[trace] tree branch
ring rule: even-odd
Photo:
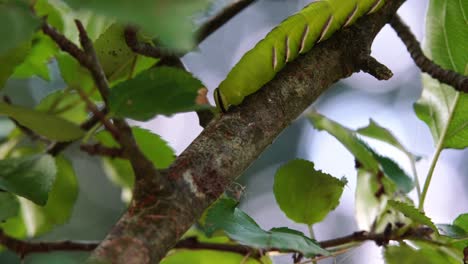
[[[86,144],[80,145],[80,149],[85,152],[86,152],[90,155],[96,155],[109,157],[114,158],[122,158],[127,159],[122,148],[114,147],[113,148],[104,146],[98,143],[96,144]]]
[[[21,257],[35,253],[44,253],[54,251],[92,251],[98,246],[99,242],[87,241],[76,241],[32,242],[16,239],[5,234],[0,229],[0,245],[3,245],[10,250],[14,252]],[[385,245],[390,241],[416,240],[421,241],[426,241],[430,243],[435,242],[430,239],[433,230],[427,227],[417,227],[419,228],[410,229],[403,234],[398,234],[398,230],[388,234],[384,233],[378,234],[374,234],[363,231],[355,232],[346,236],[324,241],[318,243],[322,248],[327,249],[333,248],[355,242],[374,241],[380,246]],[[230,244],[201,242],[195,237],[188,237],[177,242],[174,248],[177,249],[203,250],[208,250],[228,252],[239,254],[244,256],[248,255],[254,258],[259,258],[263,255],[269,252],[278,252],[295,254],[295,263],[298,263],[303,257],[301,253],[293,250],[286,252],[276,248],[255,248],[238,244]],[[330,256],[319,256],[317,260],[325,258]]]
[[[232,107],[230,111],[210,123],[203,131],[163,174],[171,181],[171,187],[160,192],[150,177],[135,183],[134,196],[128,211],[124,214],[97,249],[93,253],[88,263],[125,263],[130,259],[135,263],[158,263],[176,243],[185,232],[201,215],[204,210],[223,193],[227,186],[241,174],[281,132],[285,128],[294,120],[314,101],[334,83],[360,70],[355,57],[362,50],[362,46],[369,46],[379,31],[391,18],[404,0],[389,1],[376,13],[359,19],[357,23],[336,33],[328,40],[316,45],[311,51],[288,64],[274,79],[253,95],[247,97],[240,106]]]
[[[71,55],[80,62],[83,66],[89,70],[100,93],[107,105],[107,98],[110,90],[106,77],[95,52],[93,45],[80,21],[75,20],[76,25],[80,34],[80,42],[84,49],[84,52],[64,36],[55,30],[46,23],[43,24],[43,31],[53,39],[59,46],[63,50]],[[124,155],[128,157],[135,175],[136,181],[136,186],[141,180],[148,179],[152,182],[151,191],[156,193],[160,191],[165,190],[168,184],[167,180],[161,176],[152,163],[140,150],[133,136],[130,126],[122,119],[114,118],[114,124],[118,131],[118,135],[113,135],[121,145],[124,151]],[[99,114],[95,113],[94,117],[96,117],[83,125],[87,126],[94,122],[99,122],[102,118]],[[49,152],[55,153],[60,148],[54,147]],[[62,148],[67,145],[61,145]],[[134,195],[140,198],[138,194]]]
[[[422,71],[429,74],[432,77],[438,80],[443,83],[447,84],[453,87],[458,91],[468,93],[468,77],[460,74],[454,71],[448,69],[444,69],[440,66],[435,63],[425,56],[421,48],[420,44],[409,28],[397,14],[390,20],[390,24],[393,28],[397,34],[406,46],[412,58],[420,69]]]
[[[49,147],[47,151],[50,155],[56,156],[57,155],[61,152],[68,146],[73,142],[57,142],[50,146]],[[97,124],[99,123],[100,119],[99,114],[98,116],[94,115],[80,125],[80,128],[84,130],[84,131],[88,131],[89,130]],[[100,115],[104,116],[108,114],[108,110],[106,107],[99,111],[101,113]]]
[[[70,241],[48,242],[30,242],[21,240],[8,236],[0,229],[0,244],[4,246],[13,252],[14,252],[22,258],[29,254],[36,253],[43,253],[55,251],[90,251],[96,248],[99,242],[86,242]]]
[[[242,11],[256,0],[238,0],[233,3],[225,8],[217,15],[212,18],[206,22],[197,30],[196,37],[197,43],[203,42],[206,38],[217,30],[221,27],[227,22]]]

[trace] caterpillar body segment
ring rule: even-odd
[[[268,82],[289,62],[312,49],[314,45],[331,37],[334,33],[342,28],[353,24],[358,18],[376,11],[383,6],[385,0],[323,0],[310,3],[299,12],[289,17],[267,34],[265,38],[258,42],[254,48],[247,52],[233,68],[226,78],[215,91],[215,98],[218,109],[225,113],[231,105],[239,105],[245,97],[255,92]]]

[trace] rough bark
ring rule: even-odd
[[[373,40],[382,27],[390,20],[404,0],[388,0],[384,7],[374,14],[362,18],[353,26],[335,33],[333,37],[315,46],[312,51],[290,63],[270,82],[258,92],[248,97],[241,106],[233,107],[231,111],[212,121],[163,175],[168,178],[171,186],[167,188],[158,188],[157,182],[145,177],[136,182],[133,200],[128,210],[112,229],[100,245],[92,254],[89,263],[158,263],[175,244],[184,233],[200,216],[205,209],[222,194],[228,185],[234,180],[274,141],[277,136],[329,87],[335,82],[360,70],[357,55],[371,46]]]

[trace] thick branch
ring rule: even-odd
[[[387,2],[378,12],[362,18],[354,25],[334,34],[330,39],[315,46],[310,52],[290,63],[270,82],[256,93],[246,98],[244,103],[210,123],[164,174],[171,180],[172,189],[156,192],[154,183],[150,178],[137,182],[134,191],[135,196],[128,211],[124,214],[105,239],[93,253],[89,263],[158,263],[174,245],[177,241],[211,203],[222,194],[229,184],[241,174],[281,132],[285,128],[294,120],[314,101],[334,83],[361,69],[356,63],[355,55],[360,53],[362,46],[370,45],[376,35],[394,14],[404,0],[392,0]]]
[[[435,63],[425,56],[421,48],[420,44],[409,28],[402,20],[398,15],[395,15],[390,22],[390,24],[404,43],[406,46],[412,58],[416,64],[423,72],[428,73],[432,77],[438,80],[443,83],[450,85],[456,89],[456,90],[468,93],[468,77],[462,75],[454,71],[448,69],[444,69]]]

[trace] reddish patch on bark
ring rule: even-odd
[[[197,186],[198,190],[206,195],[211,198],[216,198],[220,196],[224,192],[225,188],[229,182],[228,180],[222,177],[214,170],[208,170],[202,175],[193,175],[194,182]]]
[[[169,179],[176,181],[180,179],[183,173],[184,172],[189,168],[191,163],[190,160],[181,156],[177,159],[179,160],[168,170],[170,171],[169,175]]]
[[[131,216],[132,216],[137,212],[149,206],[157,206],[157,205],[159,202],[157,196],[156,196],[152,194],[149,194],[142,199],[138,200],[134,200],[134,201],[128,211],[130,215]]]

